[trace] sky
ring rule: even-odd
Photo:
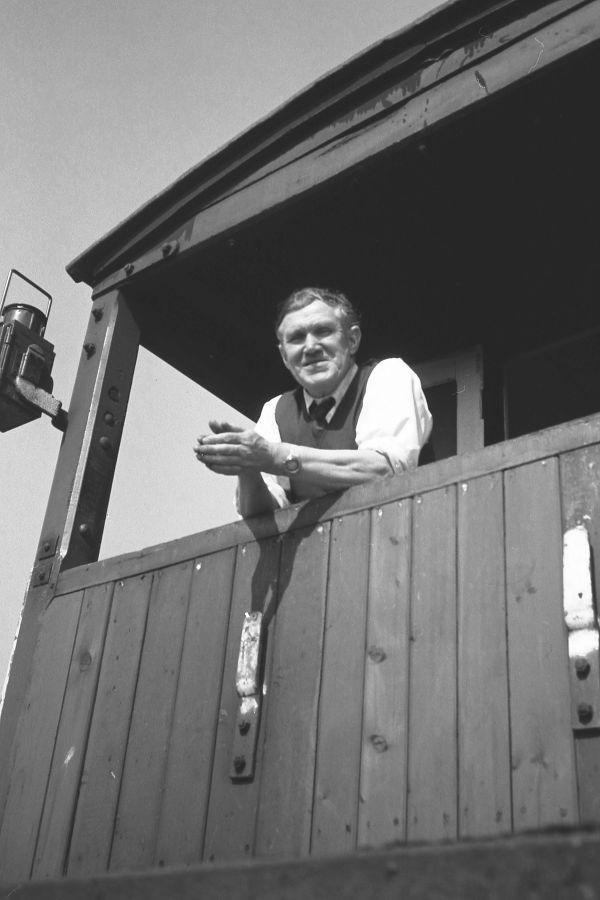
[[[90,288],[73,283],[64,270],[67,263],[172,181],[332,68],[440,5],[440,0],[0,0],[0,282],[3,286],[11,267],[20,270],[54,296],[46,338],[55,345],[54,394],[68,408],[90,309]],[[210,473],[196,462],[191,446],[212,417],[249,421],[142,349],[139,355],[101,551],[102,558],[169,540],[233,520],[233,481]],[[4,680],[40,533],[62,435],[44,418],[0,435],[0,686]]]

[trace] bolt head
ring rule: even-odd
[[[576,673],[579,679],[584,679],[589,675],[591,668],[589,661],[584,657],[576,657],[574,661],[574,665]]]
[[[590,703],[583,702],[578,705],[577,710],[578,717],[579,721],[583,724],[588,724],[592,720],[594,713],[593,708]]]

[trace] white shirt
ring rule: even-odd
[[[401,358],[389,358],[378,363],[369,376],[364,394],[362,407],[356,423],[356,448],[374,450],[384,455],[390,465],[390,474],[416,467],[420,449],[426,443],[432,428],[432,418],[418,377]],[[281,395],[277,395],[264,405],[255,429],[265,439],[272,442],[281,442],[281,437],[275,416],[275,409]],[[286,491],[290,488],[289,478],[262,473],[263,478],[279,507],[290,506]],[[332,396],[336,402],[325,418],[330,421],[356,373],[357,367],[353,365]],[[304,391],[304,397],[307,408],[314,399]]]

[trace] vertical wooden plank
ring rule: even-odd
[[[276,602],[281,541],[277,538],[245,545],[239,548],[237,557],[223,681],[220,699],[212,782],[203,858],[210,861],[236,859],[252,856],[254,850],[256,814],[262,770],[262,747],[268,694],[264,696],[260,732],[258,737],[255,776],[252,781],[233,783],[230,778],[231,755],[239,700],[236,690],[235,679],[244,613],[252,608],[272,611]],[[264,685],[270,685],[270,670],[269,661],[273,644],[274,622],[272,617],[268,623]]]
[[[203,842],[222,680],[225,645],[230,609],[232,584],[236,552],[234,548],[207,556],[195,562],[191,590],[190,601],[167,765],[156,853],[158,866],[196,862],[200,857]]]
[[[266,712],[265,743],[257,824],[256,855],[303,856],[309,853],[313,798],[317,719],[320,684],[330,525],[326,523],[309,529],[301,529],[287,535],[283,544],[279,588],[280,593]]]
[[[561,517],[557,460],[553,458],[516,468],[505,473],[506,546],[510,705],[511,721],[513,818],[516,831],[560,823],[574,823],[577,819],[577,804],[573,739],[571,729],[567,644],[562,605],[562,550]]]
[[[506,623],[503,498],[502,477],[499,473],[460,484],[458,496],[458,679],[459,721],[458,739],[459,779],[459,835],[467,837],[501,834],[511,830],[510,757]]]
[[[83,592],[57,598],[44,612],[33,656],[31,678],[18,724],[8,768],[10,772],[9,786],[0,838],[0,874],[6,882],[29,879],[49,773],[82,601]]]
[[[85,590],[66,689],[40,828],[32,874],[34,878],[60,877],[63,872],[78,791],[102,656],[113,587],[111,583]]]
[[[152,575],[141,575],[117,582],[114,587],[113,599],[100,674],[73,828],[67,871],[70,876],[81,876],[104,871],[108,866],[112,838],[134,696],[145,629]]]
[[[349,851],[356,846],[362,734],[362,705],[364,686],[364,664],[370,525],[370,515],[368,510],[336,519],[332,525],[320,704],[319,709],[314,804],[311,849],[313,854]]]
[[[597,610],[600,585],[600,445],[594,445],[563,455],[560,459],[560,467],[563,508],[563,531],[584,523],[588,533],[592,554],[592,579]],[[575,738],[579,807],[579,817],[582,822],[600,822],[600,732],[575,732]]]
[[[164,774],[171,728],[188,604],[193,562],[168,567],[154,573],[146,633],[124,767],[115,829],[109,866],[111,870],[138,868],[151,865],[154,858]]]
[[[408,727],[408,675],[412,500],[403,500],[371,511],[371,544],[369,574],[363,733],[359,813],[359,844],[376,846],[395,840],[404,840],[406,836],[407,757]]]
[[[456,684],[456,512],[455,485],[416,497],[414,501],[413,558],[411,605],[411,643],[409,710],[409,788],[407,808],[407,836],[409,840],[454,839],[457,833],[457,707]]]

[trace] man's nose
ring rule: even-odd
[[[320,343],[319,339],[315,336],[309,333],[305,336],[304,346],[305,352],[312,352],[318,347]]]

